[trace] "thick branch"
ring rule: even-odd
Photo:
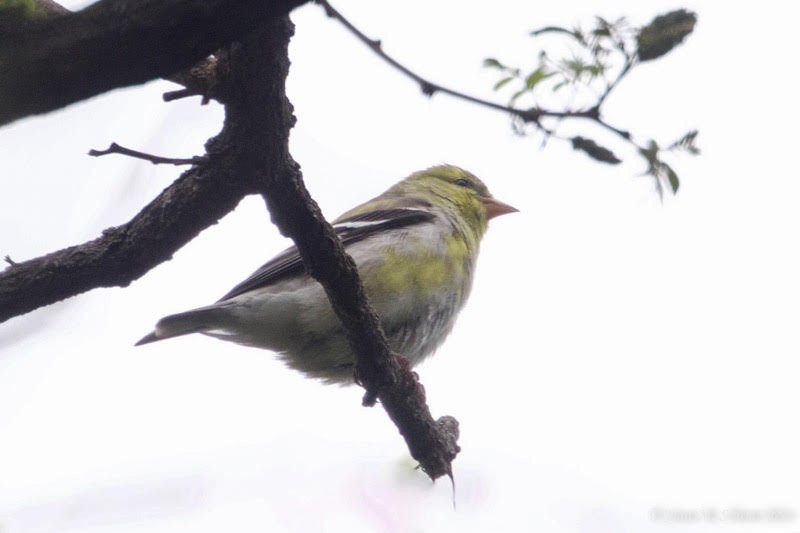
[[[183,85],[183,89],[171,91],[164,94],[164,100],[168,102],[177,99],[199,95],[203,96],[202,104],[206,104],[212,97],[221,103],[225,103],[225,94],[219,90],[220,86],[218,72],[222,69],[224,77],[225,63],[223,49],[214,52],[223,56],[221,61],[219,57],[211,56],[206,58],[189,67],[168,75],[164,79]],[[52,0],[32,0],[38,12],[47,17],[55,17],[72,13],[71,11]]]
[[[205,58],[221,46],[247,33],[268,18],[287,13],[306,0],[149,0],[138,2],[127,0],[101,0],[81,11],[25,25],[24,31],[0,34],[0,125],[34,114],[50,111],[115,88],[142,83],[156,78],[168,76]]]
[[[159,264],[171,258],[172,254],[235,207],[244,195],[254,192],[252,184],[245,183],[237,166],[232,163],[230,149],[217,153],[211,153],[204,165],[190,169],[126,224],[105,230],[97,239],[34,259],[17,263],[0,272],[0,322],[98,287],[126,286]]]

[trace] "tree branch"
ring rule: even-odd
[[[415,73],[386,53],[383,49],[380,40],[371,39],[358,29],[326,0],[316,0],[324,9],[327,15],[337,20],[343,25],[357,38],[383,60],[416,82],[425,95],[430,96],[439,92],[485,107],[510,114],[527,123],[533,123],[541,126],[539,121],[543,117],[566,118],[577,118],[590,120],[625,139],[630,141],[630,133],[610,125],[600,117],[599,108],[595,107],[589,109],[570,111],[555,111],[536,107],[528,109],[521,109],[501,104],[469,95],[432,82]]]
[[[172,254],[234,208],[246,194],[255,192],[254,186],[244,180],[239,166],[230,164],[234,155],[229,147],[218,152],[210,152],[205,165],[192,167],[126,224],[104,230],[101,236],[91,241],[48,254],[38,258],[13,264],[0,273],[0,322],[98,287],[126,286],[159,264],[171,258]]]
[[[202,104],[206,104],[212,97],[224,104],[224,94],[219,90],[220,84],[218,71],[225,68],[224,54],[221,49],[214,52],[221,57],[208,57],[189,67],[168,75],[164,79],[184,86],[183,89],[168,92],[164,94],[164,101],[168,102],[182,98],[199,95],[203,97]],[[64,15],[72,12],[52,0],[33,0],[35,6],[38,11],[48,17]]]
[[[112,142],[106,150],[100,150],[90,149],[88,155],[94,157],[98,157],[111,154],[118,154],[148,161],[155,165],[158,164],[169,164],[177,166],[192,164],[197,165],[204,164],[205,159],[197,156],[190,158],[168,158],[134,150],[124,147],[114,142]]]
[[[34,114],[50,111],[115,88],[142,83],[156,78],[168,76],[206,58],[215,50],[250,31],[268,18],[285,14],[306,0],[148,0],[140,2],[125,0],[101,0],[79,12],[51,17],[25,25],[17,31],[8,31],[0,35],[0,125]]]

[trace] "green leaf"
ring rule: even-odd
[[[485,58],[483,61],[483,66],[486,68],[495,68],[503,70],[507,68],[498,60],[494,58]]]
[[[597,28],[592,31],[592,35],[596,37],[609,37],[611,36],[611,32],[609,28],[607,27],[600,27],[602,28]]]
[[[596,21],[599,28],[606,28],[606,29],[610,28],[614,25],[603,18],[603,17],[599,16],[595,16],[595,21]]]
[[[700,155],[700,149],[695,144],[696,138],[698,134],[698,130],[691,130],[668,146],[667,150],[682,150],[687,152],[692,155]]]
[[[646,148],[639,149],[640,154],[647,160],[651,167],[654,167],[658,161],[657,155],[660,148],[659,147],[655,140],[651,140]]]
[[[563,60],[562,64],[566,70],[568,70],[572,72],[576,78],[581,76],[587,67],[585,63],[582,59],[575,57],[571,59]]]
[[[494,85],[493,90],[497,91],[511,81],[515,79],[513,76],[509,76],[511,77],[507,77],[500,80]]]
[[[606,66],[601,63],[595,63],[587,67],[587,70],[592,78],[600,76],[606,72]]]
[[[666,174],[673,192],[675,195],[678,191],[680,183],[677,174],[667,163],[661,162],[663,169]]]
[[[639,152],[646,160],[648,164],[648,169],[644,174],[653,176],[656,180],[656,185],[659,191],[659,194],[663,196],[662,180],[666,178],[674,195],[676,194],[680,186],[680,182],[677,174],[672,167],[658,157],[660,148],[654,140],[651,140],[646,148],[640,148]]]
[[[587,45],[586,39],[581,29],[576,27],[577,28],[571,30],[564,27],[556,26],[548,26],[530,32],[529,35],[535,37],[549,33],[561,33],[570,36],[583,46]]]
[[[569,85],[570,81],[566,79],[564,79],[553,86],[553,92],[556,92]]]
[[[547,68],[545,66],[541,66],[529,74],[526,79],[525,82],[526,89],[530,90],[534,88],[538,83],[547,78],[548,78],[555,74],[552,72],[547,72]]]
[[[582,151],[595,160],[611,164],[619,164],[621,161],[612,151],[598,144],[594,140],[575,135],[571,140],[573,148],[577,150]]]
[[[666,54],[683,41],[683,39],[693,32],[697,19],[696,13],[681,9],[655,17],[651,23],[641,29],[636,37],[638,48],[637,52],[640,60],[645,61],[653,60]]]
[[[516,101],[517,99],[527,92],[528,92],[528,89],[524,88],[523,89],[516,91],[511,97],[508,104],[513,105]]]

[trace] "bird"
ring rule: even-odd
[[[391,348],[415,365],[435,351],[453,329],[456,317],[466,303],[472,284],[481,240],[487,229],[489,219],[519,210],[494,198],[484,183],[472,173],[457,166],[443,164],[413,173],[378,196],[344,213],[331,224],[346,250],[354,260],[369,300],[376,312]],[[297,248],[292,246],[270,260],[213,304],[164,317],[158,321],[153,331],[137,342],[137,346],[188,334],[198,333],[243,345],[271,350],[290,367],[325,383],[346,384],[354,382],[355,357],[322,286],[306,273]]]

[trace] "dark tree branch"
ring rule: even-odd
[[[245,39],[241,47],[233,47],[230,54],[232,85],[251,88],[228,106],[228,119],[246,132],[256,174],[263,177],[259,187],[266,201],[274,222],[284,235],[291,237],[297,245],[308,272],[323,285],[356,355],[357,376],[366,389],[366,403],[371,405],[377,397],[405,438],[411,453],[432,479],[451,473],[451,462],[457,454],[457,423],[451,416],[434,422],[426,405],[423,390],[410,368],[390,351],[377,316],[368,303],[353,260],[346,254],[339,240],[305,187],[299,167],[293,160],[288,149],[288,133],[294,122],[291,105],[285,95],[284,79],[288,69],[287,45],[291,26],[275,20],[263,31],[257,32]],[[264,49],[273,50],[282,45],[282,53],[266,55]],[[259,132],[266,123],[271,130]]]
[[[200,165],[205,163],[205,158],[196,156],[191,158],[168,158],[154,155],[130,149],[112,142],[108,148],[104,150],[89,149],[88,155],[96,157],[112,154],[119,154],[148,161],[154,164],[171,164],[176,166],[192,164],[193,165]]]
[[[224,103],[224,95],[218,91],[218,76],[217,71],[223,63],[216,57],[208,57],[189,67],[164,77],[164,79],[183,85],[183,89],[168,92],[164,94],[164,101],[168,102],[182,98],[201,95],[203,105],[207,104],[212,97]],[[52,0],[33,0],[37,13],[49,17],[61,16],[72,12]]]
[[[218,69],[224,68],[224,55],[219,49],[216,53],[221,57],[209,57],[198,62],[190,67],[171,74],[163,78],[184,86],[181,90],[171,91],[164,94],[164,100],[168,102],[182,98],[199,95],[203,97],[202,104],[206,104],[212,97],[224,104],[224,96],[218,89]],[[38,12],[50,17],[68,14],[72,12],[52,0],[33,0]]]
[[[383,49],[380,40],[371,39],[358,29],[326,0],[316,0],[325,10],[327,15],[337,20],[342,24],[363,43],[382,59],[417,83],[424,94],[430,96],[439,92],[485,107],[511,114],[526,123],[533,123],[547,131],[540,123],[541,117],[566,118],[577,118],[590,120],[629,141],[630,141],[630,133],[610,125],[601,118],[598,106],[589,109],[570,111],[561,111],[549,110],[537,107],[526,109],[521,109],[501,104],[469,95],[434,83],[417,74],[387,54]]]
[[[105,230],[97,239],[27,261],[15,263],[0,273],[0,322],[98,287],[125,286],[162,262],[170,259],[173,253],[234,208],[245,195],[258,193],[248,155],[241,152],[248,140],[234,122],[227,121],[221,133],[207,143],[207,154],[202,159],[204,165],[191,168],[125,225]],[[37,0],[37,6],[46,8],[52,15],[62,14],[65,10],[50,0]],[[68,13],[53,19],[57,22],[82,15]],[[0,98],[0,110],[6,104]],[[0,88],[5,78],[0,77]]]
[[[0,272],[0,322],[98,287],[126,286],[159,264],[171,258],[172,254],[234,208],[246,194],[255,192],[254,186],[244,180],[238,166],[230,164],[235,154],[232,148],[209,152],[205,165],[192,167],[126,224],[105,230],[97,239],[34,259],[17,263]]]
[[[0,35],[0,125],[34,114],[50,111],[115,88],[137,84],[161,77],[169,76],[206,58],[220,47],[245,34],[269,18],[287,13],[306,0],[149,0],[138,2],[126,0],[101,0],[79,12],[52,17],[26,25],[18,31],[9,31]]]
[[[176,90],[163,93],[163,99],[165,102],[169,102],[188,97],[196,96],[198,93],[193,90],[186,88]],[[208,103],[204,98],[203,104]]]

